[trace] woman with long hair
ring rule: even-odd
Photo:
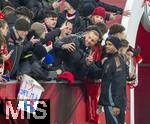
[[[0,21],[0,82],[4,82],[6,78],[6,72],[8,76],[8,71],[10,70],[9,61],[10,61],[10,57],[13,51],[10,51],[8,54],[7,47],[6,38],[8,31],[8,25],[6,21],[2,19]]]

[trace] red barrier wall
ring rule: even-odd
[[[51,124],[89,124],[86,120],[86,109],[85,102],[84,93],[82,89],[82,84],[78,84],[70,86],[69,84],[59,84],[53,83],[55,84],[49,84],[43,83],[42,86],[43,86],[45,90],[42,95],[41,98],[42,99],[50,99],[50,120]],[[21,86],[17,83],[13,84],[9,84],[4,86],[0,85],[0,97],[6,98],[9,99],[15,99],[17,98],[17,94],[19,90],[19,86]],[[129,116],[130,110],[129,103],[130,101],[128,100],[128,105],[126,113],[126,124],[129,124]],[[99,118],[100,124],[105,124],[105,122],[104,113],[101,113]],[[129,91],[129,87],[128,89],[127,87],[127,91]],[[129,92],[128,93],[128,97],[129,99]],[[14,124],[18,124],[17,122]],[[28,124],[26,123],[24,122],[24,124]]]

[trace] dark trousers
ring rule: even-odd
[[[112,106],[104,106],[105,113],[106,123],[107,124],[124,124],[125,118],[125,109],[123,108],[121,108],[120,113],[118,116],[114,116],[112,109]]]

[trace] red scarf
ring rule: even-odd
[[[12,68],[11,63],[11,59],[10,58],[4,62],[4,69],[7,70],[11,70]],[[3,55],[7,55],[8,53],[7,46],[5,45],[4,44],[1,48],[1,54]]]
[[[100,61],[102,54],[102,46],[101,46],[97,44],[93,47],[94,56],[93,54],[93,57],[96,62],[99,61]]]

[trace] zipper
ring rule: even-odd
[[[13,66],[12,65],[12,70],[9,72],[11,73],[14,68],[17,58],[18,48],[16,45],[16,50],[15,54],[16,52],[15,56],[16,55]]]

